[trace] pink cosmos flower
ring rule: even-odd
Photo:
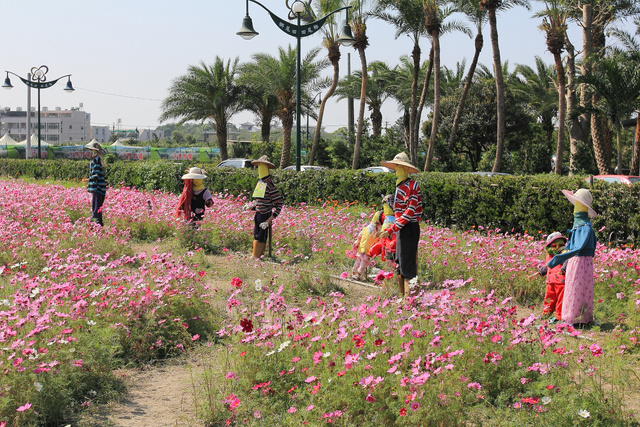
[[[415,401],[411,403],[410,408],[414,411],[420,408],[420,404],[417,402]]]
[[[29,403],[27,403],[23,405],[16,409],[17,412],[23,412],[31,408],[32,405]]]
[[[310,405],[306,407],[306,411],[310,411],[314,409],[315,406],[314,405]]]
[[[290,407],[288,410],[289,413],[293,413],[297,412],[297,409],[294,407]]]
[[[372,403],[376,401],[376,399],[370,392],[366,397],[366,399],[365,400]]]

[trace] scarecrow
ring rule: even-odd
[[[245,206],[245,209],[251,209],[256,211],[254,218],[254,236],[252,257],[257,259],[263,256],[267,240],[271,232],[272,221],[280,214],[283,204],[283,198],[273,182],[272,177],[269,170],[275,168],[275,165],[269,161],[266,155],[262,155],[259,159],[251,161],[252,165],[257,166],[258,174],[259,179],[252,195],[253,201]]]
[[[213,200],[209,190],[205,188],[203,181],[206,178],[205,171],[197,167],[191,167],[181,179],[184,180],[183,190],[179,200],[177,208],[175,213],[177,218],[183,217],[185,221],[196,227],[198,222],[203,220],[206,207],[213,207]]]
[[[376,211],[373,216],[369,224],[363,228],[353,243],[353,249],[356,253],[354,265],[352,269],[352,273],[351,277],[355,280],[362,280],[366,278],[366,271],[371,262],[370,250],[373,245],[378,242],[379,238],[377,236],[381,228],[383,221],[383,211]]]
[[[561,315],[562,320],[569,324],[583,326],[593,321],[593,289],[594,285],[593,266],[593,259],[597,242],[597,239],[589,219],[598,215],[592,208],[592,196],[588,189],[579,189],[575,193],[567,190],[562,190],[563,195],[574,205],[574,221],[565,252],[556,255],[547,263],[548,267],[553,268],[567,260],[565,284]]]
[[[398,286],[400,295],[404,298],[409,292],[409,282],[417,276],[417,252],[420,235],[420,228],[419,223],[422,213],[422,205],[420,189],[418,183],[408,175],[419,172],[417,168],[411,164],[406,153],[402,152],[396,155],[392,161],[382,162],[382,165],[394,170],[396,175],[396,188],[393,207],[395,218],[395,222],[379,234],[382,239],[396,234],[396,262],[398,273]]]
[[[385,238],[380,238],[376,243],[372,245],[368,255],[373,258],[379,254],[383,262],[388,260],[392,261],[395,255],[396,241],[396,235],[395,233]],[[394,199],[393,195],[389,194],[382,199],[383,211],[383,222],[381,227],[381,231],[385,231],[395,222],[395,218],[393,210]]]
[[[102,208],[106,195],[106,185],[104,172],[105,164],[103,157],[106,153],[106,152],[97,141],[91,141],[83,147],[91,151],[92,155],[92,160],[90,164],[88,184],[87,192],[92,193],[92,216],[91,220],[102,226],[103,224],[103,219]]]
[[[556,255],[564,252],[567,239],[559,232],[554,232],[547,236],[545,245],[546,255],[545,263],[538,267],[538,271],[530,277],[541,276],[546,277],[546,290],[543,305],[542,317],[549,317],[548,323],[554,323],[561,320],[561,315],[565,285],[566,267],[566,263],[559,264],[552,268],[548,268],[546,264]]]

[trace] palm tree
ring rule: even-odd
[[[246,94],[242,100],[241,108],[252,112],[256,115],[256,119],[261,128],[261,139],[263,143],[268,143],[270,139],[271,127],[271,123],[276,115],[278,100],[274,94],[265,90],[265,88],[259,85],[260,80],[260,76],[251,75],[250,73],[258,70],[245,69],[241,64],[239,68],[240,72],[238,82],[246,86]]]
[[[390,97],[392,92],[395,91],[395,78],[397,74],[394,69],[390,69],[388,65],[381,61],[375,61],[369,64],[370,75],[367,80],[367,101],[368,108],[371,112],[370,116],[373,136],[381,136],[382,122],[383,118],[381,110],[382,105],[386,99]],[[361,85],[361,71],[356,71],[353,75],[345,77],[340,83],[338,88],[336,94],[340,100],[356,96],[359,92]]]
[[[440,59],[440,35],[453,29],[457,29],[466,33],[471,37],[469,29],[458,23],[449,23],[445,29],[444,20],[454,12],[453,8],[443,6],[446,4],[444,0],[423,0],[423,7],[427,31],[432,41],[433,52],[434,96],[432,112],[432,126],[424,169],[425,171],[429,171],[433,155],[434,150],[440,111],[441,84]]]
[[[546,145],[550,147],[553,136],[554,128],[554,121],[558,112],[558,96],[553,83],[556,79],[556,74],[554,66],[545,64],[541,57],[535,56],[535,69],[527,65],[520,64],[516,66],[514,73],[515,75],[512,90],[525,99],[530,110],[536,116],[540,123],[544,132]]]
[[[600,97],[601,101],[593,107],[607,116],[616,130],[617,154],[617,169],[620,174],[622,170],[622,144],[621,139],[622,121],[626,118],[636,109],[640,95],[640,52],[620,52],[593,61],[591,70],[580,79]]]
[[[409,123],[408,146],[409,156],[412,163],[417,164],[417,156],[419,125],[418,102],[419,76],[421,56],[421,49],[419,43],[421,37],[425,34],[426,30],[422,4],[424,0],[379,0],[378,5],[373,14],[384,21],[389,23],[396,28],[395,36],[396,40],[400,35],[406,35],[413,41],[413,47],[411,55],[413,61],[411,87],[411,95],[409,109]],[[389,13],[388,9],[395,10],[395,14]]]
[[[478,0],[481,7],[487,10],[489,19],[491,39],[493,54],[494,70],[497,96],[496,100],[497,118],[497,130],[496,155],[492,171],[495,172],[500,172],[504,143],[505,121],[504,109],[505,105],[505,91],[498,38],[497,23],[497,9],[503,10],[518,5],[524,6],[529,10],[529,5],[528,0]]]
[[[162,101],[160,121],[164,121],[172,118],[180,118],[179,125],[191,120],[203,122],[207,119],[213,119],[216,126],[216,131],[221,159],[228,159],[227,140],[227,128],[229,120],[239,109],[243,90],[236,82],[237,66],[239,59],[229,60],[225,64],[224,60],[216,56],[214,63],[211,67],[202,62],[197,66],[189,66],[187,74],[174,79],[169,89],[169,95]]]
[[[353,47],[358,52],[361,62],[361,72],[362,78],[359,102],[359,108],[358,119],[352,164],[352,169],[358,169],[359,154],[362,143],[362,138],[364,119],[364,111],[366,103],[366,90],[368,73],[367,70],[366,49],[369,45],[368,37],[366,32],[367,28],[366,22],[368,17],[366,6],[367,0],[351,0],[352,10],[352,22],[353,36],[355,40]]]
[[[555,167],[555,173],[561,175],[564,148],[566,106],[566,82],[564,66],[561,55],[565,47],[568,11],[561,5],[562,0],[545,0],[546,9],[536,16],[543,16],[543,23],[539,26],[546,34],[547,49],[553,54],[556,70],[558,98],[558,136]]]
[[[341,57],[340,46],[338,39],[339,37],[334,15],[332,15],[325,22],[321,30],[324,36],[322,45],[327,49],[328,59],[333,68],[332,84],[322,98],[316,120],[316,125],[313,142],[308,161],[308,165],[313,165],[316,155],[320,138],[321,127],[324,113],[327,101],[333,96],[338,84],[339,78],[339,61]],[[316,0],[317,10],[321,15],[325,15],[340,7],[343,0]]]
[[[484,42],[482,32],[482,28],[487,19],[487,15],[486,10],[481,7],[477,0],[458,0],[455,3],[458,10],[467,16],[468,19],[475,25],[477,33],[475,39],[475,49],[473,58],[471,63],[454,117],[448,143],[448,150],[451,150],[462,114],[469,89],[473,81],[473,78]]]
[[[283,127],[283,144],[280,162],[280,167],[284,168],[290,164],[291,136],[296,108],[296,70],[297,60],[296,49],[289,46],[287,50],[280,47],[278,57],[262,53],[252,55],[252,62],[242,65],[244,79],[251,78],[252,82],[243,79],[250,86],[262,88],[265,92],[274,94],[277,100],[276,114]],[[319,89],[317,85],[320,72],[329,64],[326,60],[315,61],[321,48],[314,48],[301,60],[300,71],[301,90],[314,92]]]

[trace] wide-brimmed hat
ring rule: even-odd
[[[382,162],[381,165],[389,168],[395,170],[397,165],[405,167],[409,169],[409,173],[416,173],[420,171],[412,164],[410,162],[409,158],[405,152],[401,152],[394,157],[391,161]]]
[[[547,236],[546,241],[546,247],[549,247],[551,243],[552,243],[557,240],[562,239],[566,244],[567,238],[564,236],[559,232],[554,232]]]
[[[571,191],[567,190],[562,190],[562,192],[567,199],[573,204],[575,205],[576,202],[580,203],[588,208],[588,213],[589,217],[594,217],[598,214],[593,210],[591,206],[592,202],[592,196],[589,190],[585,189],[578,189],[575,193]]]
[[[196,167],[192,167],[188,170],[188,174],[183,175],[181,179],[204,179],[208,176],[205,175],[205,171],[200,168]]]
[[[251,164],[255,166],[256,166],[259,164],[263,164],[267,165],[269,169],[271,169],[275,168],[275,165],[269,161],[267,156],[265,154],[258,159],[252,161]]]
[[[106,154],[106,150],[102,148],[100,144],[96,141],[95,140],[86,144],[83,148],[98,152],[102,155]]]

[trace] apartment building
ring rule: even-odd
[[[90,126],[91,114],[76,108],[65,110],[57,106],[53,111],[43,106],[40,117],[41,129],[41,140],[51,145],[65,145],[85,141],[89,142],[91,138]],[[0,107],[0,135],[9,134],[15,141],[23,141],[27,139],[27,133],[38,136],[38,114],[36,109],[32,107],[30,122],[31,129],[28,133],[26,127],[27,112],[20,107],[15,110]]]

